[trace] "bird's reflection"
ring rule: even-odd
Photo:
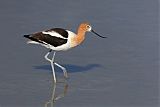
[[[55,102],[60,99],[63,98],[66,94],[68,90],[68,83],[66,82],[56,82],[58,83],[54,83],[52,86],[52,91],[50,100],[45,103],[45,107],[54,107]],[[57,86],[60,85],[62,85],[62,89],[63,88],[61,92],[57,93],[59,92],[56,92],[60,90],[57,90]]]

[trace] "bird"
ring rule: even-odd
[[[59,64],[54,61],[56,52],[61,51],[65,51],[77,46],[81,44],[85,39],[86,32],[91,32],[98,36],[102,38],[108,38],[103,36],[102,36],[93,30],[91,24],[88,22],[82,22],[81,24],[80,22],[78,29],[77,28],[77,33],[75,33],[69,30],[62,28],[53,28],[46,30],[30,34],[24,35],[23,36],[28,39],[27,43],[30,44],[36,44],[41,45],[50,50],[45,54],[44,58],[48,61],[50,62],[52,70],[53,77],[54,79],[55,84],[57,80],[56,77],[54,67],[54,65],[62,69],[65,78],[68,78],[68,76],[66,68]],[[53,50],[53,57],[50,59],[49,60],[48,56]]]

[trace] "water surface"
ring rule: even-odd
[[[158,1],[154,0],[86,0],[79,0],[81,1],[69,0],[65,1],[59,0],[58,1],[52,0],[11,0],[13,1],[6,0],[2,0],[0,4],[0,27],[1,31],[0,48],[1,49],[0,56],[0,107],[44,107],[45,102],[51,98],[52,74],[48,62],[44,60],[44,56],[48,50],[42,47],[33,45],[27,45],[26,42],[22,35],[54,27],[61,27],[69,29],[75,32],[79,23],[86,21],[90,22],[94,30],[104,36],[109,37],[106,39],[102,39],[97,37],[90,33],[87,33],[86,39],[84,43],[76,48],[66,52],[60,52],[56,54],[56,61],[60,63],[66,67],[69,73],[68,83],[69,87],[67,94],[55,103],[55,107],[158,107],[158,83],[159,85],[158,76],[158,59],[159,61],[158,50]],[[63,78],[61,71],[58,68],[56,73],[59,80]],[[61,85],[59,89],[64,89]]]

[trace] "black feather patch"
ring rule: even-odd
[[[65,38],[68,38],[68,33],[65,29],[59,28],[55,28],[45,31],[48,32],[55,31],[56,32]]]
[[[52,36],[48,34],[43,34],[42,32],[38,32],[40,33],[36,33],[31,35],[25,35],[23,36],[33,41],[47,45],[48,44],[49,44],[55,47],[62,45],[66,43],[67,43],[67,39],[65,39],[57,37]]]
[[[66,43],[67,43],[67,39],[64,39],[57,37],[52,36],[48,34],[44,34],[44,36],[42,40],[40,41],[43,41],[55,47],[60,46]]]
[[[43,42],[38,40],[39,39],[34,38],[30,35],[24,35],[24,37],[36,42],[44,44]]]

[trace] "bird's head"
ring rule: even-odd
[[[87,22],[82,22],[84,23],[81,23],[79,28],[84,31],[87,32],[87,31],[91,31],[92,29],[91,25]]]
[[[82,22],[84,23],[81,23],[79,27],[82,31],[87,32],[91,32],[102,38],[107,38],[105,37],[100,35],[93,30],[90,24],[91,23],[86,22]]]

